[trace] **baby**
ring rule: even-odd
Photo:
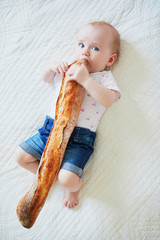
[[[82,183],[83,171],[86,164],[94,150],[94,143],[96,135],[96,130],[99,122],[106,108],[109,107],[121,97],[120,91],[110,70],[106,71],[112,66],[118,57],[120,45],[120,36],[116,29],[108,23],[102,22],[93,22],[85,25],[78,33],[77,44],[75,51],[75,60],[80,60],[85,59],[88,63],[88,68],[84,65],[73,65],[69,68],[67,62],[53,63],[51,65],[46,71],[44,75],[44,80],[49,81],[51,76],[54,79],[55,89],[57,97],[60,89],[61,79],[65,73],[69,75],[68,81],[75,81],[82,85],[85,89],[85,95],[77,123],[68,143],[62,163],[57,178],[60,184],[66,189],[64,203],[65,207],[72,208],[78,205],[78,196]],[[39,129],[37,133],[26,141],[21,143],[16,152],[16,160],[20,165],[33,173],[37,173],[38,166],[54,121],[54,116],[55,112],[52,104],[51,112],[46,117],[43,127]],[[56,103],[54,102],[54,107]]]

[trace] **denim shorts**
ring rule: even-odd
[[[61,166],[62,169],[65,169],[75,173],[79,175],[78,176],[82,178],[83,176],[83,171],[85,166],[94,150],[94,148],[93,148],[96,135],[96,132],[93,132],[87,128],[75,127],[68,142],[64,156]],[[48,116],[46,116],[46,118],[42,128],[38,129],[38,133],[37,133],[27,140],[23,142],[19,145],[23,150],[31,155],[40,161],[43,152],[49,136],[52,127],[55,120]]]

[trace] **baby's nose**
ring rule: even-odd
[[[85,51],[81,54],[84,56],[89,56],[90,55],[89,51]]]

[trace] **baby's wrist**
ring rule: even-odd
[[[89,76],[83,83],[83,87],[87,90],[93,81],[93,78]]]

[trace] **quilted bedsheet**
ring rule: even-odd
[[[160,0],[92,0],[34,0],[7,0],[0,2],[0,129],[0,240],[67,240],[160,240],[160,106]],[[91,21],[107,21],[115,26],[121,35],[121,47],[119,61],[113,70],[113,74],[122,93],[121,100],[106,110],[98,127],[94,153],[86,166],[84,174],[84,183],[79,196],[79,206],[74,209],[68,209],[63,206],[64,189],[57,183],[52,187],[46,202],[37,219],[34,226],[29,230],[22,227],[16,215],[16,208],[19,201],[30,188],[34,178],[33,174],[20,167],[15,160],[14,153],[19,143],[36,133],[37,129],[41,126],[49,109],[50,103],[54,97],[54,89],[51,84],[43,83],[40,77],[41,67],[50,59],[57,61],[67,61],[72,56],[76,33],[82,25]]]

